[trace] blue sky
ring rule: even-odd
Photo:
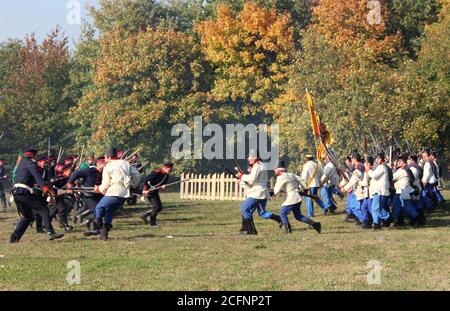
[[[85,8],[87,4],[91,4],[96,5],[97,0],[0,0],[0,42],[10,38],[22,38],[27,34],[36,33],[38,40],[42,40],[57,24],[61,27],[63,31],[69,38],[71,47],[74,40],[78,39],[81,31],[81,24],[68,24],[67,17],[71,11],[67,6],[75,1],[81,4],[81,18],[87,18],[87,12]]]

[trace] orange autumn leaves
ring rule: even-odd
[[[328,0],[318,0],[318,4],[314,9],[314,14],[318,22],[313,25],[313,29],[319,34],[324,35],[327,40],[336,47],[346,49],[351,53],[353,48],[362,47],[367,51],[372,53],[374,60],[390,58],[394,57],[401,47],[401,36],[398,34],[389,34],[387,28],[387,7],[383,5],[383,1],[361,0],[348,0],[344,1]]]
[[[207,61],[211,62],[215,69],[215,78],[211,93],[214,99],[218,101],[225,101],[230,100],[243,102],[243,114],[251,114],[264,111],[265,106],[279,94],[281,90],[280,86],[286,82],[288,67],[292,59],[294,51],[293,28],[290,24],[290,16],[278,12],[274,9],[263,8],[252,2],[246,2],[242,10],[235,17],[231,12],[229,7],[225,5],[219,6],[216,19],[198,23],[194,28],[200,36],[200,45]]]
[[[332,129],[336,133],[345,133],[344,124],[353,131],[375,123],[387,128],[399,117],[394,113],[377,113],[368,108],[374,105],[384,105],[395,111],[398,100],[400,80],[394,69],[403,56],[401,35],[388,29],[389,13],[380,0],[380,23],[368,23],[368,16],[373,8],[368,7],[368,0],[315,0],[312,23],[302,32],[301,42],[295,42],[292,18],[289,13],[248,1],[236,13],[227,5],[218,6],[216,15],[195,21],[192,31],[183,32],[159,26],[131,31],[117,27],[103,33],[99,41],[100,57],[94,60],[93,88],[85,94],[75,110],[78,116],[89,110],[102,113],[89,114],[89,120],[93,125],[96,139],[107,141],[113,139],[124,144],[130,136],[149,135],[163,123],[165,127],[177,121],[189,121],[194,114],[217,120],[224,121],[258,115],[296,129],[291,133],[293,137],[305,128],[296,123],[305,121],[302,115],[306,108],[303,96],[305,88],[309,88],[322,109],[336,120]]]

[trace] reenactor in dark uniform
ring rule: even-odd
[[[42,178],[45,182],[49,182],[54,192],[63,187],[68,178],[56,170],[56,159],[53,155],[47,156],[43,155],[37,158],[37,166],[41,173]],[[57,216],[59,223],[59,227],[64,229],[67,233],[73,230],[72,226],[68,224],[68,217],[73,204],[73,198],[69,195],[61,195],[55,197],[55,202],[49,204],[50,218],[53,221]],[[36,215],[37,232],[42,232],[42,223],[39,215]]]
[[[33,211],[40,215],[44,226],[51,241],[65,236],[62,234],[55,233],[51,223],[49,212],[45,198],[41,196],[35,195],[32,187],[36,184],[41,188],[43,192],[51,197],[54,196],[53,190],[51,189],[49,184],[44,181],[38,171],[36,163],[34,159],[37,153],[36,149],[29,147],[24,152],[24,156],[17,168],[15,180],[12,193],[18,209],[20,210],[21,217],[14,230],[10,238],[10,243],[15,243],[19,241],[34,218],[33,215]]]
[[[138,172],[142,174],[144,170],[144,166],[142,164],[139,160],[139,156],[137,153],[132,155],[130,160],[129,161],[130,164],[135,167]],[[137,195],[133,195],[128,199],[127,200],[127,204],[130,205],[136,205],[137,203]]]
[[[71,175],[66,186],[70,188],[74,186],[75,182],[81,180],[80,186],[86,188],[93,188],[97,186],[101,185],[102,179],[102,172],[105,165],[106,165],[104,157],[99,157],[94,164],[90,164],[88,168],[82,169],[75,172]],[[96,206],[103,196],[101,193],[87,192],[81,192],[81,198],[83,202],[87,209],[82,211],[81,215],[87,219],[81,223],[89,228],[90,228],[90,224],[94,221],[93,216]],[[99,230],[99,228],[95,228],[95,222],[94,224],[94,230]]]
[[[152,189],[160,187],[164,188],[168,181],[170,173],[174,165],[171,161],[164,164],[162,169],[157,170],[153,170],[144,180],[144,189],[143,194],[148,196],[151,208],[146,212],[141,215],[141,220],[142,218],[147,225],[148,221],[147,218],[150,217],[150,226],[157,226],[156,218],[158,214],[162,209],[162,205],[161,200],[159,194],[159,190],[152,191]]]
[[[5,193],[3,183],[7,176],[5,172],[4,165],[4,159],[0,159],[0,200],[2,204],[4,210],[6,210],[8,208],[8,204]]]

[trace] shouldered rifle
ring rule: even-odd
[[[171,183],[157,187],[151,188],[148,190],[146,191],[151,192],[152,192],[167,188],[168,187],[185,182],[191,180],[189,177],[188,179],[186,179]],[[139,194],[135,193],[132,195],[140,195],[146,197],[144,196],[148,196],[148,194]]]

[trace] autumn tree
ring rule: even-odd
[[[246,2],[242,10],[234,15],[228,6],[224,5],[218,7],[217,18],[196,24],[195,29],[200,36],[201,48],[207,61],[212,64],[214,71],[214,81],[210,92],[213,100],[226,104],[231,103],[236,107],[238,112],[248,115],[264,112],[268,105],[282,90],[287,80],[287,69],[292,58],[294,49],[293,34],[293,29],[290,25],[290,16],[286,14],[280,14],[274,9],[268,9],[251,2]]]
[[[162,137],[170,137],[171,124],[179,122],[190,111],[200,112],[201,106],[195,106],[197,98],[202,96],[202,81],[204,77],[201,64],[198,63],[199,55],[192,38],[178,31],[148,27],[145,31],[140,31],[134,35],[127,34],[118,29],[104,34],[100,42],[101,50],[94,67],[93,87],[87,90],[78,104],[72,111],[72,116],[78,127],[90,130],[84,136],[80,135],[80,139],[85,144],[101,149],[111,144],[133,148],[139,146],[144,147],[144,155],[151,159],[157,159],[163,154],[167,154],[169,141]]]
[[[42,147],[46,145],[47,137],[51,138],[54,143],[63,142],[70,144],[70,127],[68,127],[67,113],[73,102],[67,92],[66,88],[69,83],[69,74],[71,65],[69,51],[67,45],[67,39],[61,35],[60,30],[56,28],[42,43],[38,43],[34,35],[28,36],[21,42],[17,41],[8,44],[1,49],[3,53],[9,54],[1,61],[2,76],[0,86],[0,105],[2,113],[2,127],[6,127],[7,139],[11,139],[11,144],[5,144],[18,149],[31,144]]]

